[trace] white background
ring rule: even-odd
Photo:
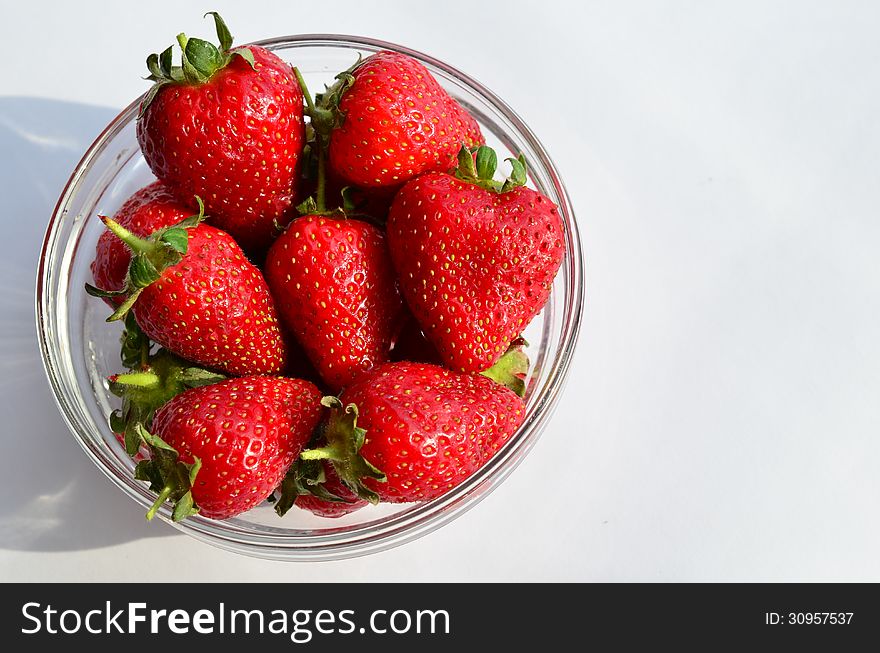
[[[373,2],[1,2],[0,36],[5,59],[0,71],[0,484],[0,577],[4,580],[648,580],[880,580],[878,484],[880,365],[880,178],[880,43],[875,2],[624,2]],[[178,31],[210,36],[213,27],[200,14],[219,8],[239,42],[285,34],[323,31],[369,35],[409,45],[461,67],[505,98],[540,135],[564,176],[575,205],[587,255],[587,306],[583,333],[566,393],[551,425],[528,459],[492,496],[455,522],[414,543],[382,554],[336,563],[288,564],[247,559],[202,545],[159,523],[145,524],[141,510],[100,475],[69,435],[50,397],[37,352],[32,305],[34,271],[45,224],[70,171],[103,125],[145,88],[144,55],[164,48]]]

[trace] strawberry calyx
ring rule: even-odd
[[[526,392],[526,378],[529,368],[529,359],[523,349],[529,344],[520,336],[513,341],[508,349],[494,365],[480,374],[506,387],[522,398]]]
[[[195,227],[205,218],[203,201],[196,195],[200,213],[189,217],[174,225],[157,230],[147,238],[140,238],[115,221],[105,216],[100,217],[110,231],[126,244],[131,251],[132,257],[124,287],[117,291],[109,291],[98,288],[90,284],[85,284],[86,293],[96,297],[126,297],[106,321],[110,322],[122,319],[126,316],[142,291],[154,282],[159,279],[164,270],[179,263],[188,248],[188,229]]]
[[[215,73],[224,68],[236,57],[240,57],[255,69],[254,55],[251,50],[245,47],[232,49],[233,38],[221,16],[216,12],[208,12],[204,16],[213,15],[219,44],[219,48],[210,42],[193,37],[187,37],[183,32],[176,37],[181,50],[181,65],[177,66],[173,65],[173,44],[159,54],[149,54],[146,63],[150,75],[144,79],[154,82],[143,102],[140,110],[141,116],[160,89],[169,84],[199,85],[209,81]]]
[[[379,501],[378,495],[363,484],[363,479],[369,478],[379,482],[386,482],[386,475],[361,455],[360,450],[363,445],[367,431],[357,426],[358,408],[354,403],[344,406],[337,396],[326,396],[321,400],[322,405],[331,410],[324,432],[327,445],[302,451],[301,460],[306,461],[330,460],[341,480],[353,490],[360,498],[375,504]]]
[[[151,490],[159,494],[146,515],[147,520],[152,520],[156,513],[167,500],[173,504],[172,521],[177,522],[200,512],[193,499],[192,492],[193,484],[201,467],[201,460],[197,457],[193,457],[193,464],[180,461],[178,451],[138,423],[134,429],[142,442],[150,449],[151,455],[149,459],[138,462],[135,468],[134,477],[138,480],[149,481]]]
[[[284,516],[294,504],[298,497],[310,495],[331,503],[347,503],[344,499],[328,491],[325,487],[326,475],[321,460],[308,460],[298,459],[285,476],[278,490],[279,494],[274,506],[276,513],[280,516]]]
[[[131,456],[137,455],[141,442],[137,429],[138,425],[149,427],[156,411],[176,395],[190,388],[217,383],[225,379],[225,375],[195,366],[164,349],[159,349],[156,353],[149,356],[146,363],[131,372],[113,375],[108,378],[110,392],[123,399],[122,407],[110,414],[110,426],[113,431],[122,435],[127,453]]]
[[[504,181],[498,181],[494,179],[498,163],[497,155],[491,147],[482,145],[472,150],[463,145],[458,154],[458,164],[454,172],[455,177],[461,180],[481,187],[494,193],[504,193],[516,187],[525,185],[527,181],[527,166],[525,158],[522,153],[516,158],[510,158],[504,159],[511,164],[511,173]]]

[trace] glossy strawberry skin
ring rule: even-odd
[[[165,185],[157,181],[133,194],[113,216],[114,220],[137,236],[146,237],[158,229],[176,224],[193,214],[184,204],[180,203]],[[122,241],[109,231],[104,231],[98,239],[95,258],[91,264],[92,275],[97,287],[109,291],[118,291],[124,287],[129,265],[131,261],[131,252]],[[107,302],[111,305],[121,303],[122,298],[108,298]]]
[[[390,346],[401,316],[402,302],[396,288],[394,274],[383,233],[372,225],[356,220],[314,216],[305,216],[292,222],[271,248],[266,258],[265,273],[283,322],[301,345],[323,380],[335,391],[350,383],[361,373],[388,360]]]
[[[423,65],[407,55],[383,51],[366,58],[353,72],[354,82],[341,99],[338,107],[345,117],[342,125],[332,132],[329,149],[330,162],[335,173],[350,183],[365,187],[397,186],[419,174],[429,171],[446,171],[454,166],[457,153],[463,144],[472,147],[484,143],[478,124],[439,84]]]
[[[197,456],[202,462],[192,489],[193,497],[203,516],[215,519],[226,519],[251,509],[267,498],[278,485],[312,434],[321,416],[320,391],[307,381],[278,377],[249,377],[228,380],[220,383],[188,390],[176,396],[156,413],[151,430],[177,451],[182,462],[192,464]]]
[[[484,465],[518,428],[526,414],[523,400],[511,391],[483,376],[456,373],[436,365],[402,362],[383,365],[362,376],[339,396],[343,404],[355,403],[359,410],[358,426],[366,430],[366,437],[359,454],[385,473],[387,482],[364,479],[364,484],[377,493],[382,501],[393,502],[426,501],[437,497],[456,486]]]
[[[303,95],[290,66],[275,55],[261,47],[249,46],[255,61],[256,71],[241,57],[233,57],[229,65],[215,73],[209,81],[199,85],[169,84],[158,92],[138,122],[137,136],[145,158],[154,174],[168,185],[182,202],[196,209],[194,195],[200,196],[205,203],[209,221],[233,235],[247,252],[264,252],[274,236],[273,220],[286,224],[291,212],[304,140]]]
[[[150,339],[174,353],[195,363],[237,376],[278,373],[284,369],[287,353],[273,300],[260,270],[248,261],[242,250],[229,234],[203,223],[188,230],[188,250],[179,263],[166,269],[158,280],[145,288],[133,306],[136,322]]]
[[[326,482],[322,484],[327,491],[343,500],[339,502],[327,501],[313,495],[302,495],[296,498],[295,505],[300,508],[309,511],[318,516],[326,518],[338,518],[356,511],[368,505],[367,501],[359,498],[340,478],[331,464],[323,463]]]
[[[456,371],[477,372],[492,366],[546,303],[555,276],[564,258],[564,234],[557,208],[548,198],[524,186],[498,194],[441,173],[430,173],[405,184],[391,206],[387,228],[389,247],[399,277],[401,293],[445,364]]]

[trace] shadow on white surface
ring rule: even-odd
[[[171,534],[173,530],[162,524],[146,524],[139,508],[112,486],[88,460],[74,441],[55,406],[41,362],[34,321],[35,277],[43,235],[51,213],[69,175],[92,140],[115,115],[113,109],[34,98],[0,97],[0,201],[3,207],[0,246],[0,394],[0,420],[3,442],[0,470],[3,500],[0,504],[0,549],[59,551],[89,549],[145,537]]]

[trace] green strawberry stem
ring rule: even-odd
[[[141,372],[136,372],[114,375],[108,378],[111,383],[125,386],[130,386],[140,388],[152,388],[158,386],[161,381],[160,377],[153,372],[145,371]]]
[[[317,171],[316,202],[317,210],[320,214],[326,211],[326,147],[321,146],[318,151]]]
[[[306,461],[327,459],[331,462],[340,478],[361,498],[374,504],[379,502],[379,496],[363,484],[362,479],[370,478],[380,482],[386,482],[386,475],[359,454],[367,431],[357,426],[358,408],[354,403],[343,407],[342,403],[336,396],[327,396],[322,399],[322,405],[330,409],[330,416],[324,434],[327,446],[303,451],[300,458]]]
[[[317,181],[315,197],[316,212],[321,213],[326,213],[326,156],[329,145],[329,134],[333,127],[327,128],[328,121],[332,121],[332,116],[330,111],[326,109],[318,109],[315,104],[302,75],[298,68],[294,67],[293,70],[302,92],[306,103],[306,115],[310,116],[315,133],[317,146]]]
[[[316,197],[307,199],[297,207],[301,214],[311,214],[328,215],[326,204],[326,162],[330,139],[334,129],[341,125],[344,118],[338,107],[341,97],[354,82],[352,71],[361,63],[360,56],[353,66],[337,75],[335,83],[313,99],[299,69],[294,66],[293,71],[302,91],[306,105],[304,112],[310,119],[310,127],[314,134],[314,145],[312,149],[317,151],[317,176]]]

